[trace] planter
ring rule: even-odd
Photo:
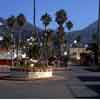
[[[53,73],[52,68],[11,68],[11,71],[10,76],[14,78],[26,78],[30,79],[34,78],[32,79],[36,78],[34,79],[41,78],[48,78],[53,76],[53,75],[52,71]]]
[[[12,61],[8,59],[0,59],[0,65],[10,65],[11,66]]]

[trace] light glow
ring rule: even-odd
[[[76,60],[80,60],[80,56],[75,57],[78,59]]]
[[[67,54],[66,50],[64,53],[65,57]]]
[[[74,44],[78,43],[77,42],[77,40],[74,40]]]
[[[26,54],[24,54],[23,53],[22,58],[25,58],[26,56]]]

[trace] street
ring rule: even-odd
[[[100,72],[93,72],[86,69],[91,69],[91,66],[83,66],[69,65],[67,69],[67,70],[58,71],[54,71],[54,78],[45,80],[46,79],[40,80],[30,80],[26,81],[10,80],[0,80],[0,98],[39,98],[37,99],[44,98],[51,98],[49,99],[55,98],[59,99],[60,98],[100,98]]]

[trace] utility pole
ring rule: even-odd
[[[33,29],[34,27],[32,36],[34,37],[34,35],[37,36],[36,27],[36,0],[33,0]]]
[[[97,65],[99,62],[99,56],[100,44],[99,46],[100,38],[100,0],[99,1],[98,14],[98,23],[97,36]]]
[[[33,0],[33,10],[34,8],[33,14],[34,12],[33,17],[33,22],[35,28],[36,21],[35,23],[36,17],[36,2],[37,1]]]

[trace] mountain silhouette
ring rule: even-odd
[[[84,43],[88,43],[92,42],[92,34],[97,32],[97,28],[98,22],[96,21],[94,22],[86,27],[86,28],[76,31],[69,32],[68,35],[68,39],[71,43],[75,40],[78,35],[82,36],[81,37],[81,42]],[[23,38],[26,39],[32,36],[32,31],[34,34],[35,30],[38,34],[40,34],[44,31],[38,27],[33,26],[30,22],[26,22],[26,23],[22,29],[21,32],[22,40]],[[1,31],[6,30],[7,30],[7,27],[5,19],[4,19],[0,17],[0,31],[0,35],[4,35],[3,34]],[[16,26],[13,28],[14,32],[14,36],[15,38],[19,35],[17,34],[20,33],[20,28],[19,30],[18,26]],[[56,32],[55,30],[54,32]]]
[[[33,34],[36,30],[37,33],[41,33],[42,29],[41,29],[38,27],[33,26],[30,22],[27,21],[23,27],[21,28],[18,27],[18,25],[14,25],[13,29],[14,37],[15,38],[19,37],[18,36],[18,33],[20,33],[22,37],[22,40],[24,37],[24,39],[28,38],[32,36],[32,32]],[[4,19],[0,17],[0,35],[3,35],[3,31],[7,31],[8,30],[6,22],[6,19]]]
[[[80,35],[81,37],[81,42],[84,43],[91,43],[92,41],[92,35],[93,33],[97,33],[97,29],[98,25],[97,27],[98,23],[96,20],[95,22],[94,22],[86,27],[86,28],[83,29],[78,31],[69,32],[68,36],[71,43],[72,42],[78,37],[76,36]]]

